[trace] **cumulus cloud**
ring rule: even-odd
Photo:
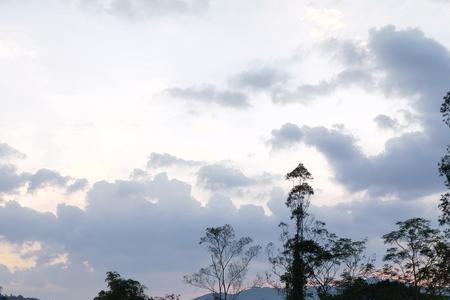
[[[26,183],[30,175],[26,173],[19,172],[15,166],[8,164],[0,164],[0,193],[7,193],[15,191]]]
[[[189,167],[198,166],[202,164],[200,161],[188,160],[183,159],[167,153],[160,153],[152,152],[149,159],[147,163],[147,167],[150,168],[160,168],[176,166],[180,166]]]
[[[66,299],[92,298],[102,286],[104,271],[115,270],[128,274],[149,285],[152,293],[176,292],[172,280],[195,270],[205,263],[205,254],[198,242],[206,227],[219,226],[228,223],[235,227],[238,235],[249,235],[262,245],[277,240],[278,233],[277,224],[281,221],[289,222],[288,209],[284,206],[286,191],[279,188],[273,189],[267,202],[273,214],[268,217],[260,206],[244,205],[237,209],[230,199],[215,193],[204,207],[192,197],[190,184],[174,179],[169,179],[164,172],[143,180],[119,180],[112,182],[101,181],[94,184],[87,195],[85,209],[63,204],[59,205],[56,214],[38,212],[11,200],[0,207],[0,234],[6,241],[18,245],[29,242],[40,242],[42,248],[32,254],[36,256],[36,266],[30,269],[20,269],[12,276],[8,270],[0,270],[6,284],[21,277],[18,286],[24,285],[23,290],[37,296],[55,297],[64,295]],[[355,202],[329,207],[310,207],[317,217],[329,223],[333,231],[359,239],[362,231],[371,239],[377,239],[382,234],[381,230],[389,230],[394,222],[400,218],[418,215],[435,216],[434,212],[421,202],[408,205],[400,201]],[[168,274],[173,279],[169,282],[161,279],[162,274]],[[79,293],[72,293],[76,286],[83,287]],[[55,264],[55,258],[62,256],[66,258]],[[81,281],[73,280],[81,275]],[[47,286],[45,291],[40,287]]]
[[[65,187],[71,177],[61,175],[57,172],[52,170],[46,169],[40,169],[34,174],[29,177],[28,191],[31,192],[49,185],[60,187]]]
[[[285,133],[286,124],[281,129],[273,131],[269,144],[275,149],[301,142],[314,147],[326,157],[333,169],[335,179],[353,192],[366,190],[373,196],[390,195],[397,195],[405,198],[423,196],[434,192],[438,192],[442,185],[441,181],[437,175],[436,163],[441,151],[439,141],[428,140],[422,133],[407,133],[387,141],[383,152],[374,156],[366,156],[358,145],[358,140],[353,136],[336,129],[330,129],[322,127],[297,126],[289,123],[290,131],[297,132],[293,136]]]
[[[66,253],[68,262],[57,267],[62,268],[82,266],[86,261],[96,275],[97,281],[96,287],[82,291],[84,297],[92,297],[93,291],[98,291],[101,286],[104,272],[112,269],[127,273],[141,274],[144,278],[156,278],[163,273],[177,273],[180,279],[183,274],[193,271],[204,263],[204,250],[197,244],[206,227],[222,225],[228,223],[236,227],[238,234],[249,234],[264,245],[269,239],[276,239],[276,222],[274,218],[266,216],[260,206],[248,205],[236,208],[229,198],[217,195],[213,196],[207,205],[203,206],[191,196],[191,185],[175,179],[169,180],[164,172],[151,179],[143,180],[121,180],[113,182],[100,181],[94,184],[87,196],[87,205],[85,210],[69,205],[59,204],[56,214],[38,212],[22,206],[16,202],[8,202],[0,208],[0,235],[10,242],[18,244],[29,241],[38,241],[46,245],[54,245],[43,250],[37,254],[40,264],[26,274],[34,274],[35,270],[49,268],[50,253]],[[166,292],[173,288],[169,285],[157,280],[159,286],[153,285],[153,292]],[[41,276],[55,285],[64,284],[51,277],[53,272],[46,270]],[[69,270],[65,271],[78,274],[82,271],[89,274],[88,270]],[[81,295],[77,295],[68,299],[79,299]],[[47,291],[47,295],[61,291]],[[270,234],[271,228],[275,231]],[[65,292],[70,295],[69,289]]]
[[[76,179],[69,176],[64,176],[55,171],[47,169],[40,169],[33,173],[23,172],[19,171],[15,165],[11,164],[0,164],[0,194],[16,193],[22,187],[26,186],[28,193],[32,193],[40,189],[51,186],[66,189],[66,193],[73,193],[84,189],[87,187],[88,183],[86,179]]]
[[[295,145],[303,138],[303,133],[301,129],[296,125],[292,123],[287,123],[283,125],[282,124],[281,128],[272,130],[271,137],[269,141],[267,142],[273,149],[277,149],[290,147]]]
[[[245,187],[255,182],[250,178],[245,175],[239,170],[235,168],[221,165],[219,164],[214,164],[201,167],[198,172],[198,180],[201,185],[208,189],[213,190],[219,190],[235,188],[240,187]]]
[[[182,88],[177,87],[166,89],[164,93],[172,97],[207,104],[214,104],[226,107],[241,109],[248,108],[250,105],[248,97],[244,92],[227,89],[219,89],[212,85],[203,85],[205,86]]]
[[[415,29],[397,30],[392,25],[376,30],[371,29],[368,44],[372,62],[383,74],[376,86],[388,96],[393,95],[409,98],[411,107],[420,113],[418,117],[423,127],[423,131],[405,133],[386,142],[383,153],[373,156],[367,156],[360,149],[356,138],[338,130],[319,127],[298,126],[288,123],[273,131],[268,143],[275,149],[285,148],[299,142],[312,146],[325,155],[334,170],[336,180],[343,184],[351,191],[367,190],[371,195],[381,195],[394,194],[406,198],[426,195],[441,190],[442,184],[437,176],[436,165],[443,150],[448,142],[448,132],[441,122],[439,111],[440,104],[450,81],[450,55],[446,48],[430,38],[425,37],[423,33]],[[382,126],[396,126],[396,121],[386,116],[378,116],[375,121]],[[354,82],[349,76],[349,82]]]

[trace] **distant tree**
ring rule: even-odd
[[[184,280],[187,284],[207,290],[214,294],[215,298],[221,300],[226,300],[236,296],[245,288],[244,282],[250,262],[258,255],[261,249],[260,245],[252,245],[253,241],[250,237],[243,237],[236,240],[234,230],[229,224],[223,226],[207,228],[204,236],[200,240],[200,244],[205,244],[210,256],[211,263],[208,267],[202,268],[196,273],[184,276]]]
[[[117,272],[107,272],[105,280],[110,290],[104,291],[100,291],[97,297],[94,298],[94,300],[154,300],[146,295],[145,295],[144,291],[146,287],[137,281],[130,279],[126,279],[122,278]]]
[[[165,296],[159,297],[155,297],[152,299],[157,300],[178,300],[180,299],[180,295],[176,294],[166,294]]]
[[[436,248],[440,242],[440,238],[439,231],[430,227],[430,221],[420,218],[413,218],[405,221],[396,222],[398,229],[383,236],[384,243],[392,246],[387,251],[383,259],[385,261],[393,263],[393,265],[386,265],[384,272],[393,278],[409,284],[414,288],[414,299],[419,299],[421,288],[431,286],[431,277],[430,270],[432,270],[437,258]]]

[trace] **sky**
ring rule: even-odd
[[[180,293],[185,300],[204,292],[183,283],[182,277],[208,264],[207,252],[198,242],[206,227],[232,224],[238,236],[250,236],[262,246],[278,238],[277,224],[290,218],[284,202],[291,185],[283,177],[302,162],[314,176],[311,212],[337,234],[357,239],[368,238],[368,251],[381,259],[384,249],[381,236],[394,228],[394,222],[415,216],[437,220],[439,195],[445,188],[438,174],[437,165],[450,137],[438,111],[443,97],[450,89],[450,37],[447,29],[450,16],[450,1],[442,0],[304,0],[0,0],[0,284],[6,292],[49,299],[92,299],[104,285],[105,271],[113,270],[146,284],[149,294]],[[251,275],[269,269],[264,253],[252,265]]]

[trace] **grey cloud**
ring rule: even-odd
[[[290,74],[283,70],[269,67],[261,67],[244,71],[236,75],[230,79],[230,83],[240,88],[247,88],[257,90],[266,90],[272,88],[277,85],[287,83],[285,82],[291,78]]]
[[[383,114],[378,114],[374,119],[375,122],[379,128],[384,129],[397,129],[399,126],[399,122],[395,119]]]
[[[339,88],[347,88],[353,86],[359,86],[368,89],[372,88],[374,85],[374,79],[370,72],[363,68],[349,68],[342,71],[333,78],[328,80],[324,80],[316,84],[305,84],[299,85],[293,89],[282,87],[277,88],[272,91],[272,100],[276,103],[283,103],[296,102],[307,103],[313,99],[334,93]]]
[[[417,102],[412,103],[421,113],[439,114],[438,108],[449,86],[450,76],[450,56],[449,52],[445,47],[434,40],[426,37],[421,31],[414,29],[410,29],[399,31],[393,26],[387,26],[378,30],[370,31],[369,46],[374,55],[375,64],[384,71],[385,76],[380,84],[388,95],[392,94],[401,96],[414,98],[418,94],[420,96]]]
[[[231,189],[235,188],[248,186],[254,183],[253,179],[246,176],[239,170],[235,168],[222,165],[218,164],[213,164],[201,167],[198,172],[198,182],[203,186],[208,189],[213,191]]]
[[[163,92],[172,97],[177,98],[208,104],[212,104],[239,109],[248,108],[250,105],[248,97],[245,93],[238,91],[231,90],[227,89],[219,89],[214,86],[210,85],[207,85],[199,87],[180,88],[178,87],[167,89]]]
[[[92,298],[102,287],[104,272],[108,270],[117,270],[149,285],[152,294],[171,292],[180,292],[173,284],[173,279],[195,270],[204,263],[205,253],[198,241],[206,227],[217,226],[228,223],[235,227],[238,235],[250,235],[263,246],[269,241],[277,241],[278,231],[277,224],[281,221],[289,222],[289,211],[284,205],[286,193],[279,188],[273,188],[268,205],[272,211],[272,216],[265,215],[261,206],[247,205],[236,208],[229,198],[216,194],[203,206],[191,196],[191,185],[175,179],[169,180],[164,172],[151,179],[139,180],[120,180],[113,182],[100,181],[93,185],[86,198],[87,204],[85,209],[63,204],[59,205],[56,214],[39,212],[22,206],[16,202],[8,202],[0,208],[0,234],[6,241],[18,244],[29,241],[40,241],[44,248],[36,253],[38,264],[33,269],[16,271],[14,279],[17,286],[33,295],[72,300]],[[427,212],[427,206],[418,202],[408,206],[399,201],[378,202],[364,201],[325,207],[312,206],[312,210],[319,218],[329,222],[330,228],[347,236],[362,238],[362,234],[375,239],[390,229],[397,219]],[[66,253],[68,258],[66,263],[50,265],[48,261],[59,253]],[[168,274],[172,280],[168,282],[160,274]],[[81,276],[81,281],[71,280]],[[4,277],[8,280],[9,276],[6,271]],[[266,261],[262,256],[260,263]],[[6,279],[6,286],[10,285]]]
[[[299,142],[303,138],[303,133],[301,129],[296,125],[292,123],[286,123],[279,129],[274,129],[271,134],[271,138],[267,143],[272,146],[273,149],[285,148],[288,147],[293,146]]]
[[[329,39],[322,43],[322,49],[326,52],[332,54],[332,58],[342,63],[346,66],[360,66],[365,64],[368,57],[367,50],[359,45],[353,40],[342,40],[334,38]]]
[[[182,275],[191,272],[203,264],[204,250],[197,243],[206,227],[222,225],[228,223],[236,227],[238,234],[252,235],[254,239],[264,244],[270,239],[276,240],[276,219],[265,216],[261,207],[249,205],[237,209],[227,197],[214,195],[205,207],[191,197],[191,186],[175,179],[169,180],[163,172],[152,179],[142,180],[122,180],[110,183],[104,181],[95,183],[87,196],[87,205],[85,210],[73,206],[60,204],[55,215],[38,212],[21,206],[15,202],[8,202],[0,208],[0,233],[7,241],[19,244],[28,241],[39,241],[46,245],[53,245],[38,253],[38,266],[16,277],[36,275],[36,271],[42,270],[41,278],[59,288],[45,291],[47,297],[61,292],[61,288],[65,287],[66,299],[92,298],[92,293],[100,289],[104,272],[111,269],[126,273],[136,274],[150,281],[152,293],[177,292],[171,284],[166,284],[158,276],[162,273],[176,273],[180,279]],[[89,276],[96,279],[95,285],[89,285],[75,296],[65,282],[61,282],[51,274],[57,270],[47,270],[48,258],[55,256],[50,253],[62,250],[68,254],[67,272],[71,275],[89,273],[86,271],[73,269],[88,262],[95,272]],[[28,288],[38,289],[42,282],[35,283],[29,277]],[[63,269],[65,265],[59,265],[58,269]],[[272,235],[271,229],[275,229]]]
[[[269,143],[274,149],[281,148],[301,142],[314,147],[325,155],[334,170],[336,180],[344,185],[351,191],[367,190],[371,195],[398,195],[405,199],[441,191],[442,183],[437,174],[437,163],[448,142],[448,129],[442,124],[439,112],[439,108],[450,81],[450,54],[444,47],[415,29],[397,30],[392,25],[370,32],[368,47],[377,72],[384,73],[375,86],[388,95],[396,95],[409,98],[412,108],[420,113],[418,117],[424,131],[405,133],[398,137],[392,138],[387,141],[383,152],[374,156],[366,156],[357,145],[357,140],[352,136],[337,130],[327,129],[323,127],[296,127],[291,124],[286,124],[279,129],[273,130]],[[378,123],[394,125],[388,118],[377,117]],[[405,114],[405,119],[408,123],[410,118]],[[350,75],[349,82],[353,81]]]
[[[301,142],[314,147],[325,156],[333,168],[336,180],[345,185],[351,192],[366,190],[372,195],[376,196],[385,195],[398,195],[404,198],[422,196],[439,190],[442,184],[437,174],[436,166],[441,148],[437,147],[436,141],[425,141],[426,137],[419,133],[410,133],[391,139],[386,143],[384,152],[374,156],[366,156],[357,145],[357,140],[352,136],[335,129],[328,129],[324,127],[312,127],[304,126],[300,127],[290,124],[291,130],[299,133],[295,135],[284,135],[282,139],[278,136],[284,134],[283,128],[273,131],[269,143],[275,150],[289,145]]]
[[[89,184],[88,180],[84,178],[80,178],[82,179],[77,179],[72,183],[67,186],[67,192],[68,194],[73,193],[80,191],[81,191],[87,188]]]
[[[19,151],[15,149],[9,145],[5,143],[0,143],[0,159],[4,159],[15,158],[23,159],[26,158],[26,155]]]
[[[357,86],[367,90],[378,88],[389,96],[399,95],[403,97],[413,97],[417,95],[428,97],[428,101],[440,101],[446,91],[450,77],[450,69],[449,52],[445,47],[434,40],[425,36],[420,30],[415,29],[397,30],[394,26],[390,25],[379,29],[372,29],[369,33],[367,48],[359,46],[355,41],[332,39],[325,42],[322,46],[335,60],[340,62],[345,67],[342,71],[333,77],[315,84],[302,84],[292,89],[280,88],[272,93],[273,100],[278,103],[297,102],[304,102],[322,96],[332,94],[338,89],[346,88],[350,86]],[[426,109],[428,113],[431,106],[424,101],[420,101],[414,105],[419,105],[421,110]]]
[[[0,193],[8,193],[13,192],[17,189],[26,184],[30,174],[24,173],[19,173],[15,166],[8,164],[0,164]]]
[[[28,191],[31,192],[49,185],[60,187],[65,187],[70,179],[70,177],[60,175],[58,172],[52,170],[46,169],[40,169],[34,174],[29,177]]]
[[[50,186],[55,186],[66,190],[67,193],[71,193],[82,190],[87,187],[88,183],[86,179],[75,179],[68,176],[63,176],[55,171],[47,169],[40,169],[34,173],[22,172],[18,170],[16,166],[12,164],[0,164],[0,194],[14,193],[22,187],[26,186],[29,193],[35,192],[36,190]],[[15,155],[22,158],[22,153],[10,152],[15,149],[8,147],[3,148],[9,150],[4,152],[10,155]]]
[[[200,161],[188,160],[183,159],[167,153],[158,153],[154,152],[152,153],[151,153],[150,157],[147,163],[147,167],[150,168],[160,168],[176,166],[182,166],[189,167],[198,166],[202,164]]]
[[[394,227],[395,222],[418,216],[432,220],[436,220],[439,213],[436,205],[430,205],[429,202],[417,200],[407,201],[396,200],[384,201],[380,199],[375,198],[362,201],[351,201],[329,206],[312,206],[311,210],[315,217],[326,222],[328,228],[340,236],[346,236],[355,239],[368,238],[368,255],[376,254],[377,261],[382,265],[382,256],[385,252],[386,248],[381,238],[382,235],[391,231]]]

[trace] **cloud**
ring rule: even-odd
[[[383,114],[378,114],[374,119],[375,122],[380,129],[396,129],[399,127],[399,123],[398,120],[395,119]]]
[[[439,191],[442,184],[437,174],[436,162],[443,148],[437,147],[436,141],[426,140],[422,133],[407,133],[387,141],[383,152],[374,156],[366,156],[357,145],[357,139],[353,136],[336,129],[328,129],[324,127],[311,127],[305,126],[299,127],[292,124],[285,124],[278,130],[272,131],[272,137],[268,142],[274,149],[278,149],[301,142],[314,147],[326,157],[334,171],[334,176],[337,181],[345,186],[352,192],[367,190],[372,196],[395,195],[405,198],[422,196]],[[286,128],[295,134],[286,134]]]
[[[5,143],[0,143],[0,159],[5,159],[14,158],[25,159],[26,157],[26,155],[19,151],[15,149],[9,145]]]
[[[291,75],[285,71],[280,69],[268,67],[260,67],[252,69],[243,71],[239,73],[230,79],[230,83],[235,86],[239,88],[246,88],[254,90],[266,90],[278,85],[286,83],[290,79]]]
[[[70,177],[60,175],[58,172],[52,170],[46,169],[40,169],[34,174],[29,177],[28,192],[32,192],[40,188],[48,186],[56,186],[61,188],[65,187],[70,179]]]
[[[172,274],[172,280],[181,279],[182,275],[194,271],[205,263],[205,251],[197,244],[206,227],[222,225],[228,223],[235,227],[239,235],[250,235],[256,240],[264,244],[270,239],[276,239],[276,220],[265,215],[262,207],[251,205],[243,206],[239,209],[234,206],[229,198],[217,195],[213,196],[205,207],[192,197],[190,185],[175,179],[169,180],[165,173],[160,173],[152,179],[142,180],[120,180],[113,182],[102,181],[95,183],[87,194],[85,210],[73,206],[59,204],[56,215],[49,213],[42,213],[22,206],[16,202],[6,202],[0,209],[0,234],[9,242],[17,244],[33,241],[39,241],[44,245],[42,250],[37,253],[37,267],[13,276],[17,278],[29,277],[24,282],[36,292],[42,281],[51,283],[53,287],[44,292],[47,296],[64,291],[67,299],[92,298],[94,292],[102,287],[104,271],[117,270],[126,274],[135,274],[149,283],[153,293],[174,291],[173,283],[164,283],[161,279],[161,274]],[[69,282],[60,281],[54,274],[59,268],[68,273],[64,277],[86,274],[91,278],[96,278],[95,284],[90,283],[80,294],[72,295]],[[50,268],[49,264],[57,254],[67,253],[67,262]],[[39,282],[35,282],[38,270],[42,271]],[[273,234],[268,232],[275,228]],[[87,264],[90,268],[82,268]]]
[[[270,174],[266,173],[260,175],[251,177],[247,176],[240,170],[234,167],[221,164],[209,164],[201,167],[197,173],[197,180],[198,184],[211,191],[219,191],[232,190],[271,182],[276,177]]]
[[[189,167],[198,166],[202,164],[200,161],[188,160],[183,159],[167,153],[160,153],[152,152],[149,159],[147,163],[147,167],[150,168],[162,168],[176,166],[180,166]]]
[[[278,149],[285,148],[293,146],[299,142],[303,138],[303,133],[301,129],[296,125],[292,123],[287,123],[283,125],[282,124],[281,128],[272,130],[271,137],[267,144],[271,146],[274,149]]]
[[[344,40],[333,38],[324,41],[321,45],[322,50],[332,55],[333,60],[337,61],[341,63],[346,66],[361,66],[366,65],[369,54],[364,46],[359,42],[351,40]]]
[[[153,177],[142,180],[119,180],[112,182],[100,181],[94,184],[87,194],[85,209],[63,204],[59,205],[56,214],[38,212],[11,200],[0,207],[0,235],[8,242],[17,245],[38,241],[42,248],[32,253],[36,258],[36,265],[30,269],[18,269],[13,276],[4,270],[5,286],[11,286],[14,278],[15,287],[32,295],[50,298],[63,297],[68,300],[92,297],[102,288],[105,270],[116,270],[139,280],[150,287],[151,294],[170,292],[179,292],[179,286],[173,284],[174,280],[196,270],[205,264],[206,254],[198,242],[206,227],[217,226],[228,223],[235,227],[238,235],[249,235],[264,246],[268,241],[277,241],[278,231],[277,224],[281,221],[289,222],[289,213],[284,204],[287,191],[274,187],[269,197],[268,205],[273,215],[265,215],[261,206],[243,205],[238,209],[229,198],[214,193],[205,206],[192,197],[190,184],[174,179],[169,179],[164,172]],[[329,223],[329,228],[345,236],[362,238],[361,233],[376,240],[384,233],[392,228],[395,220],[416,215],[436,216],[426,203],[415,201],[408,204],[400,201],[380,201],[355,201],[328,207],[311,206],[311,210],[319,218]],[[56,264],[54,259],[62,256],[67,257]],[[259,257],[260,263],[265,263],[265,257]],[[167,274],[171,281],[163,279]],[[79,293],[73,293],[76,286]],[[80,276],[81,282],[75,280]]]
[[[337,74],[336,76],[328,80],[323,80],[315,84],[301,84],[292,89],[281,87],[274,89],[271,94],[273,102],[283,104],[293,102],[299,102],[305,104],[318,97],[328,95],[334,93],[337,89],[346,88],[353,86],[357,86],[369,89],[373,87],[374,83],[373,75],[365,69],[356,67],[346,69]]]
[[[8,164],[0,164],[0,193],[8,193],[13,192],[25,184],[29,178],[29,174],[25,173],[19,173],[15,166]]]
[[[207,104],[214,104],[218,105],[237,109],[241,109],[248,108],[250,105],[248,97],[245,93],[238,91],[231,90],[227,89],[219,89],[214,86],[210,85],[203,85],[205,86],[198,87],[180,88],[178,87],[166,89],[164,93],[172,97]]]
[[[370,64],[374,65],[377,73],[384,73],[375,86],[389,97],[394,95],[409,99],[410,106],[419,113],[417,117],[423,127],[422,131],[408,132],[386,141],[383,153],[373,156],[366,156],[358,146],[356,138],[341,131],[322,127],[299,126],[288,123],[273,131],[268,143],[274,149],[286,148],[300,142],[314,147],[325,156],[334,170],[336,180],[347,187],[351,191],[361,191],[366,190],[372,195],[396,195],[406,199],[441,191],[442,183],[437,174],[437,163],[448,141],[448,130],[442,123],[439,114],[439,108],[450,81],[450,55],[446,48],[426,36],[417,29],[396,30],[394,26],[387,26],[377,30],[371,30],[368,43],[368,49],[372,56]],[[396,126],[395,120],[383,115],[376,117],[376,122],[383,126]],[[347,84],[364,83],[365,79],[350,76],[346,78]],[[326,83],[320,92],[329,92],[331,88]],[[333,87],[345,88],[346,84],[333,84]],[[312,89],[313,94],[318,92]],[[377,77],[369,74],[371,78]]]
[[[66,189],[67,194],[79,191],[87,187],[88,183],[86,179],[75,179],[69,176],[63,176],[59,173],[55,171],[47,169],[40,169],[34,173],[22,172],[17,169],[15,165],[9,164],[0,164],[0,194],[16,193],[21,187],[27,186],[28,193],[32,193],[40,189],[50,186]]]
[[[84,178],[80,179],[77,179],[72,183],[67,186],[67,192],[68,194],[73,193],[80,191],[81,191],[87,188],[89,184],[88,180]]]
[[[254,183],[254,180],[250,178],[245,175],[239,170],[232,167],[225,166],[218,164],[214,164],[201,167],[198,172],[198,182],[207,189],[215,191],[220,190],[229,189],[248,186]]]
[[[105,1],[97,0],[80,0],[76,2],[82,8],[97,12],[105,12],[112,15],[120,17],[138,19],[144,19],[167,16],[170,15],[195,15],[208,9],[210,0],[109,0]]]

